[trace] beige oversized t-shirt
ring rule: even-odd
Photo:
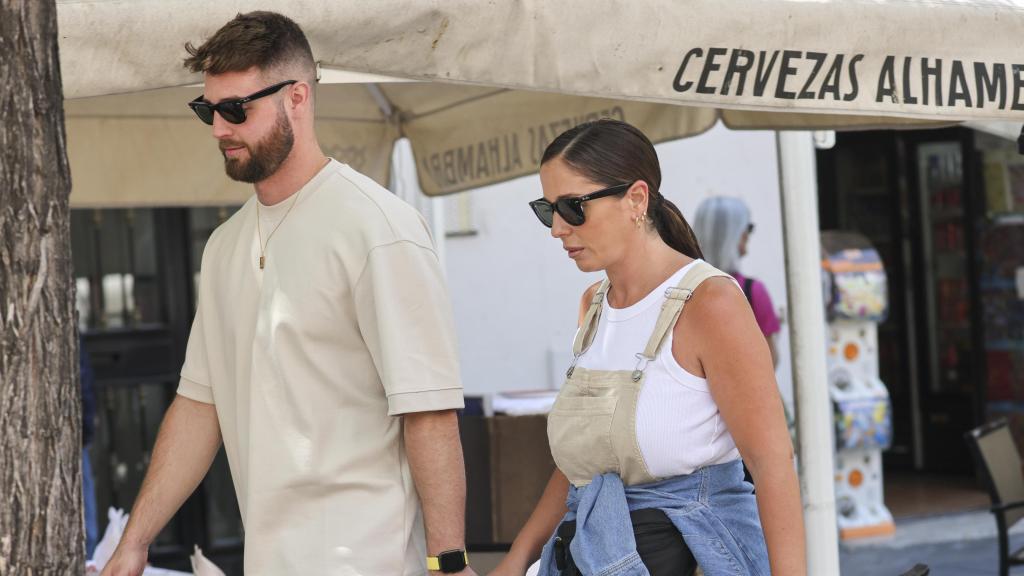
[[[213,233],[203,255],[198,305],[177,393],[186,397],[215,405],[245,528],[245,571],[248,576],[319,575],[424,575],[426,554],[420,506],[403,448],[401,413],[463,407],[452,316],[442,272],[424,221],[414,209],[352,168],[332,160],[298,193],[294,206],[267,243],[265,269],[259,270],[255,196]]]

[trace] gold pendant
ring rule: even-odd
[[[261,270],[264,269],[265,262],[265,258],[264,256],[260,256],[259,261],[259,267]]]

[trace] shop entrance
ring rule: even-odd
[[[818,152],[820,218],[822,230],[852,230],[868,236],[882,256],[889,279],[890,310],[887,320],[879,325],[880,373],[891,394],[894,427],[893,446],[884,456],[885,470],[969,475],[974,467],[962,435],[984,419],[986,372],[978,242],[985,218],[983,186],[972,131],[960,128],[930,131],[839,133],[835,148]]]

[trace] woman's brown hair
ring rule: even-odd
[[[692,229],[678,208],[660,193],[661,176],[660,165],[653,144],[639,129],[625,122],[609,119],[603,119],[581,124],[557,136],[546,149],[541,161],[541,165],[559,157],[570,167],[593,182],[607,186],[630,184],[639,180],[646,182],[649,190],[649,200],[646,214],[665,243],[674,249],[692,258],[703,258],[698,241]]]

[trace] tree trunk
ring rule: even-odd
[[[0,575],[78,575],[84,572],[84,543],[81,480],[81,409],[70,253],[69,171],[66,159],[63,102],[58,56],[57,16],[54,0],[0,0],[0,499]]]

